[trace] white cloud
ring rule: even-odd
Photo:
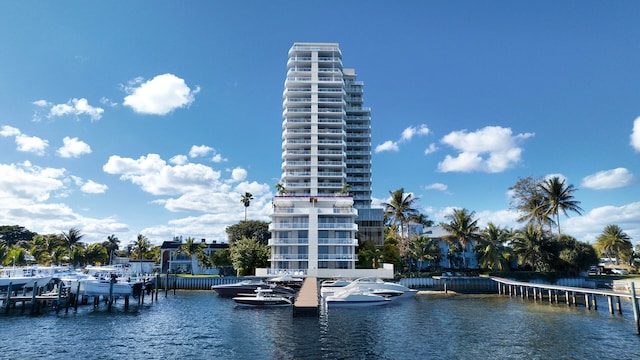
[[[222,155],[218,154],[215,154],[212,158],[211,160],[215,163],[226,162],[229,160],[227,158],[223,158]]]
[[[0,204],[5,203],[9,199],[16,203],[23,203],[33,201],[44,201],[50,198],[52,192],[58,191],[64,188],[64,181],[65,169],[45,168],[34,166],[28,162],[20,164],[0,164],[0,173],[3,174],[0,178]]]
[[[85,98],[74,98],[65,104],[58,104],[52,106],[47,117],[53,117],[69,115],[73,115],[77,116],[82,115],[89,115],[92,121],[100,120],[104,111],[102,108],[90,106]],[[38,104],[34,103],[39,106],[43,106],[39,104],[48,105],[49,103],[41,99]]]
[[[39,107],[48,107],[52,105],[51,103],[45,100],[37,100],[33,102],[31,103]]]
[[[103,96],[100,100],[100,103],[107,106],[111,107],[115,107],[119,104],[115,102],[114,102],[108,98],[104,97]]]
[[[395,152],[399,151],[399,148],[396,142],[394,142],[389,140],[384,142],[384,143],[377,146],[376,145],[375,152],[377,153],[387,151],[395,151]]]
[[[403,130],[400,141],[408,141],[416,135],[428,135],[430,131],[426,125],[422,124],[418,127],[413,127],[415,126],[407,127],[407,128]]]
[[[169,162],[175,165],[182,165],[188,163],[188,159],[186,155],[176,155],[169,160]]]
[[[201,212],[207,214],[200,217],[189,217],[184,220],[174,220],[174,232],[209,237],[213,231],[217,234],[224,234],[224,228],[244,218],[244,207],[240,200],[243,193],[249,190],[254,197],[249,210],[250,218],[268,221],[271,210],[272,193],[269,185],[245,181],[248,175],[246,169],[238,168],[224,172],[227,177],[222,178],[222,173],[210,167],[200,164],[169,165],[156,154],[150,154],[136,159],[124,158],[112,155],[102,168],[107,173],[119,175],[121,180],[130,182],[138,186],[144,191],[158,197],[153,202],[172,212]],[[146,229],[143,231],[156,234],[161,233],[171,237],[173,233],[163,226]],[[186,219],[201,222],[200,224],[190,223]]]
[[[632,132],[630,136],[630,142],[631,146],[636,150],[634,151],[640,152],[640,117],[639,117],[635,119]]]
[[[424,189],[427,190],[434,190],[443,191],[443,192],[448,190],[448,186],[444,184],[440,183],[435,183],[428,185],[424,186]]]
[[[205,145],[197,146],[193,145],[189,153],[189,157],[193,158],[202,156],[206,156],[208,154],[215,151],[214,150],[214,149],[210,147]]]
[[[12,136],[16,136],[21,134],[20,130],[11,126],[3,125],[1,129],[0,130],[0,136],[7,137]]]
[[[246,170],[241,168],[236,168],[232,170],[232,173],[231,180],[234,182],[244,181],[246,178],[248,174]]]
[[[89,180],[81,186],[81,191],[85,193],[98,194],[105,193],[108,188],[106,185],[97,183],[91,180]]]
[[[111,174],[119,174],[122,180],[128,180],[137,185],[140,185],[143,190],[154,195],[175,195],[190,191],[195,188],[204,187],[205,189],[218,181],[221,173],[206,166],[199,164],[189,164],[170,166],[156,154],[148,154],[148,156],[143,156],[138,159],[122,158],[118,156],[111,156],[107,162],[103,167],[104,171]]]
[[[582,182],[582,186],[587,188],[598,189],[596,190],[618,188],[627,186],[631,184],[633,180],[633,174],[629,172],[626,168],[617,168],[611,170],[601,171],[583,178]]]
[[[61,157],[65,158],[78,157],[85,154],[90,154],[92,151],[90,147],[86,142],[80,141],[77,137],[73,138],[66,137],[62,140],[64,145],[57,150],[57,152]]]
[[[387,151],[399,152],[399,144],[401,143],[410,141],[416,135],[420,136],[427,135],[431,132],[425,124],[421,124],[421,125],[417,127],[413,126],[407,127],[402,131],[400,139],[398,141],[394,141],[388,140],[381,144],[376,147],[375,150],[376,153]]]
[[[136,113],[158,115],[165,115],[175,110],[190,105],[195,99],[195,95],[200,91],[198,86],[193,91],[188,87],[183,79],[179,78],[172,74],[167,73],[159,75],[148,81],[143,83],[141,78],[134,79],[125,89],[129,95],[124,98],[124,105],[132,108]]]
[[[427,155],[428,155],[435,152],[438,148],[437,147],[434,143],[431,143],[428,148],[426,148],[424,152],[426,156]]]
[[[47,147],[49,146],[48,141],[35,136],[29,136],[22,134],[20,134],[15,137],[15,141],[17,145],[17,151],[28,152],[33,153],[37,155],[44,155]]]
[[[604,230],[607,225],[613,224],[617,225],[632,238],[632,242],[637,242],[640,238],[640,201],[620,206],[606,206],[594,208],[582,216],[571,217],[561,222],[562,231],[575,237],[579,240],[594,243],[597,238]]]
[[[446,172],[465,172],[480,171],[493,173],[500,172],[512,167],[516,164],[520,162],[521,158],[522,149],[516,145],[522,140],[534,136],[534,133],[526,133],[513,136],[510,128],[504,128],[497,126],[488,126],[470,134],[465,130],[450,133],[442,138],[441,142],[450,146],[459,151],[457,156],[446,155],[444,160],[438,164],[439,171]]]

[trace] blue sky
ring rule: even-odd
[[[0,3],[0,224],[24,226],[39,233],[58,233],[76,227],[84,233],[86,242],[103,241],[113,233],[126,245],[141,232],[157,245],[175,235],[226,241],[224,228],[245,218],[240,195],[249,190],[255,198],[248,210],[248,218],[268,221],[274,189],[280,177],[282,95],[288,50],[294,42],[339,42],[345,67],[354,68],[365,85],[365,106],[372,108],[373,201],[385,202],[390,192],[401,187],[417,196],[420,210],[438,223],[453,207],[474,210],[482,225],[492,222],[504,227],[519,227],[509,207],[508,189],[522,177],[560,175],[579,190],[574,195],[585,212],[561,218],[563,232],[592,243],[608,224],[618,224],[636,243],[640,238],[640,25],[640,1],[397,1],[325,1],[320,3],[293,1],[55,1],[8,1]]]

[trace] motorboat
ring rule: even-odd
[[[327,307],[354,307],[369,306],[384,305],[391,302],[391,297],[376,294],[371,291],[354,288],[341,291],[333,295],[329,295],[325,297],[325,300]]]
[[[13,291],[25,288],[33,288],[34,286],[43,287],[49,283],[53,278],[50,270],[36,266],[28,266],[26,267],[18,267],[4,268],[0,269],[0,291],[4,292],[8,290],[10,284]]]
[[[95,296],[107,296],[111,295],[116,297],[133,295],[133,283],[118,281],[116,277],[112,279],[98,278],[87,278],[78,280],[80,287],[80,292],[82,295]]]
[[[263,288],[259,287],[253,291],[256,294],[238,294],[242,296],[233,297],[232,299],[238,304],[244,306],[269,306],[267,307],[276,306],[288,306],[292,305],[292,301],[290,297],[275,294],[271,288]]]
[[[300,289],[304,280],[303,278],[295,277],[292,276],[288,274],[286,274],[281,276],[275,277],[268,279],[269,283],[296,289]]]
[[[333,294],[338,291],[343,290],[342,288],[350,284],[353,280],[343,279],[328,279],[321,282],[321,294],[324,296]]]
[[[376,277],[364,277],[353,280],[348,284],[340,287],[324,286],[320,289],[323,297],[328,296],[335,295],[345,291],[351,291],[351,290],[369,293],[385,297],[393,300],[409,298],[414,296],[417,292],[417,291],[395,282],[388,282]]]
[[[236,283],[215,285],[210,288],[215,291],[219,296],[229,298],[235,297],[241,294],[248,294],[252,293],[259,288],[266,289],[271,289],[274,294],[290,297],[295,296],[296,290],[290,287],[275,284],[271,284],[258,280],[244,280]]]
[[[68,287],[71,293],[87,296],[107,296],[111,295],[115,297],[128,296],[133,294],[134,287],[135,283],[118,267],[88,267],[81,271],[69,271],[60,273],[58,276],[64,285]]]

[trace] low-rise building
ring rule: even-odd
[[[203,267],[201,263],[197,260],[195,255],[188,256],[179,250],[183,244],[181,237],[176,237],[172,240],[163,242],[160,249],[160,271],[163,273],[182,273],[205,274],[219,274],[218,268],[211,268]],[[221,249],[228,248],[229,243],[219,243],[215,240],[209,243],[206,242],[206,239],[201,239],[201,244],[204,244],[203,249],[203,253],[207,256],[212,253]]]

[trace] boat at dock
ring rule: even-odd
[[[241,296],[231,298],[238,304],[244,306],[259,306],[263,307],[282,306],[292,306],[292,301],[290,297],[275,294],[271,288],[264,288],[259,287],[253,291],[256,294],[240,294]]]
[[[341,291],[333,295],[326,296],[325,300],[327,307],[351,307],[374,306],[389,304],[391,301],[391,296],[386,296],[377,294],[372,291],[355,288]]]
[[[38,287],[43,287],[49,283],[53,278],[51,271],[46,268],[42,268],[38,266],[28,266],[24,267],[18,267],[4,268],[0,269],[0,292],[6,292],[10,284],[13,291],[26,288],[33,288],[37,284]]]
[[[380,296],[394,300],[409,298],[415,296],[416,291],[398,283],[385,281],[376,277],[362,277],[354,280],[345,285],[343,283],[324,285],[321,288],[321,293],[323,297],[326,297],[342,293],[351,291],[355,293],[368,293]]]
[[[215,285],[211,286],[211,289],[215,291],[219,296],[223,297],[232,298],[237,296],[240,294],[248,294],[252,293],[259,288],[266,289],[271,289],[273,294],[281,295],[287,297],[292,297],[296,295],[296,290],[290,287],[274,284],[270,284],[263,281],[249,280],[244,280],[236,283]]]

